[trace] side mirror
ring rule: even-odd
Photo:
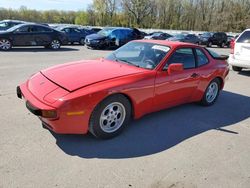
[[[170,75],[174,73],[182,72],[183,70],[183,64],[179,63],[172,63],[174,64],[170,64],[168,68],[168,74]]]

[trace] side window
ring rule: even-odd
[[[30,32],[30,27],[28,26],[24,26],[19,28],[15,31],[18,32],[22,33],[25,32]]]
[[[175,63],[182,63],[185,70],[186,69],[195,68],[195,59],[192,48],[181,48],[177,50],[172,55],[168,61],[167,64],[169,65]]]
[[[64,32],[69,33],[71,32],[70,28],[67,28],[63,29]]]
[[[74,33],[81,33],[81,31],[75,28],[72,29]]]
[[[204,65],[208,63],[209,61],[207,57],[204,53],[205,52],[203,52],[199,49],[195,49],[197,56],[197,63],[198,67]]]
[[[36,26],[34,27],[36,32],[49,32],[52,31],[48,28],[40,26]]]
[[[246,31],[239,36],[241,37],[238,37],[237,42],[238,43],[250,43],[250,31]]]

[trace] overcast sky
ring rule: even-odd
[[[44,10],[56,9],[57,10],[72,10],[76,11],[77,10],[81,10],[86,9],[88,5],[92,3],[92,0],[0,0],[0,7],[7,8],[17,9],[21,7],[21,6],[25,6],[29,9]]]

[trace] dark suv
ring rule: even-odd
[[[208,47],[212,47],[212,45],[216,45],[223,48],[226,46],[227,42],[227,34],[223,32],[214,32],[216,33],[210,32],[205,32],[207,33],[203,33],[200,37],[200,44],[205,45]]]

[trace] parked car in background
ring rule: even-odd
[[[167,40],[172,41],[186,42],[188,43],[199,44],[200,42],[199,38],[194,34],[178,34],[174,36],[167,39]]]
[[[46,26],[38,24],[19,24],[9,29],[4,32],[0,32],[0,49],[5,51],[9,50],[14,46],[42,46],[56,50],[60,48],[62,44],[63,45],[69,44],[68,43],[68,39],[66,35],[62,32],[58,31]]]
[[[85,43],[85,37],[88,35],[93,33],[94,31],[89,29],[74,27],[66,26],[68,27],[61,27],[57,30],[59,30],[65,33],[67,36],[70,43],[73,44],[76,42],[82,45],[86,44]]]
[[[16,25],[21,24],[27,23],[28,22],[17,20],[3,20],[1,21],[0,22],[0,31],[4,31]]]
[[[103,29],[97,33],[86,36],[85,42],[86,46],[93,48],[104,48],[115,47],[119,47],[123,45],[132,40],[139,39],[141,37],[135,29],[131,28],[122,28],[108,27]]]
[[[200,44],[205,45],[209,47],[212,47],[212,45],[216,45],[223,48],[227,45],[228,38],[227,40],[227,34],[223,32],[214,32],[216,33],[210,32],[205,32],[207,33],[203,33],[200,37]]]
[[[140,29],[134,28],[130,28],[132,29],[136,39],[143,39],[146,35],[146,33],[139,30]]]
[[[228,61],[234,71],[240,71],[244,68],[250,68],[250,29],[246,29],[248,30],[243,31],[239,36],[231,45],[231,50],[230,55]]]
[[[145,36],[144,39],[148,39],[159,40],[165,40],[173,36],[167,33],[161,32],[156,32],[151,35]]]
[[[117,136],[129,123],[130,119],[137,119],[147,114],[181,104],[193,102],[198,102],[205,106],[209,106],[214,104],[224,86],[229,70],[225,59],[219,57],[215,57],[214,53],[194,44],[186,44],[178,42],[172,42],[164,40],[136,40],[128,43],[112,53],[105,58],[94,60],[87,60],[70,63],[53,67],[40,71],[23,83],[17,87],[17,96],[24,99],[26,103],[26,107],[41,120],[44,126],[54,132],[62,134],[86,134],[90,132],[96,137],[105,139]]]

